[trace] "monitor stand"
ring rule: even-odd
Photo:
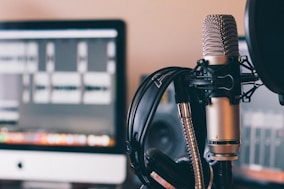
[[[54,182],[47,182],[31,181],[23,181],[21,185],[21,189],[72,189],[72,184],[68,183]]]

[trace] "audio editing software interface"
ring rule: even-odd
[[[81,30],[61,30],[49,30],[9,31],[10,32],[1,31],[0,36],[0,143],[15,144],[76,146],[115,146],[115,141],[114,113],[115,89],[114,81],[116,72],[116,44],[115,40],[117,33],[115,29]]]

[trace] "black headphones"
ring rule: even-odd
[[[135,173],[143,184],[151,188],[159,189],[166,188],[174,188],[183,189],[194,188],[194,178],[191,165],[191,162],[189,158],[183,158],[175,161],[170,158],[157,149],[144,149],[147,132],[155,113],[161,98],[168,86],[176,79],[181,76],[191,75],[192,69],[188,68],[174,67],[167,67],[159,70],[146,77],[139,87],[134,96],[128,112],[127,123],[128,128],[127,131],[127,139],[126,146],[131,162],[130,166],[134,169]],[[200,106],[199,102],[195,99],[191,103],[193,119],[194,124],[198,125],[198,127],[195,131],[200,152],[204,152],[206,133],[205,112],[203,116],[202,111],[203,106]],[[190,98],[194,98],[194,92],[190,93]],[[194,115],[198,113],[198,117]]]

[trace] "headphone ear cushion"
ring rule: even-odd
[[[180,163],[182,164],[177,163],[166,155],[157,149],[151,148],[145,153],[146,165],[150,173],[154,173],[172,185],[177,188],[190,188],[194,187],[194,180],[192,183],[192,175],[190,171],[191,167],[189,163],[187,164],[184,162]],[[187,166],[184,165],[189,165]]]

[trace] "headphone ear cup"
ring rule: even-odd
[[[186,189],[195,187],[194,186],[194,180],[192,183],[191,169],[190,162],[188,165],[186,162],[182,161],[182,163],[177,163],[159,150],[153,148],[151,149],[150,149],[145,153],[146,165],[151,177],[156,181],[162,185],[164,184],[166,185],[170,184],[176,188],[183,189],[181,188],[186,188]]]

